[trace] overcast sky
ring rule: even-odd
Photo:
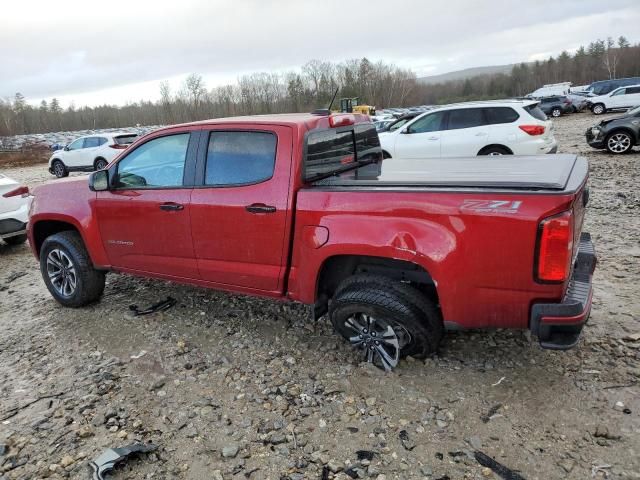
[[[175,1],[111,0],[100,2],[69,0],[21,0],[3,2],[0,20],[0,97],[12,97],[18,90],[33,102],[58,96],[65,104],[73,100],[77,105],[125,102],[158,98],[158,83],[165,78],[176,87],[188,73],[195,72],[204,75],[208,87],[233,82],[241,74],[259,71],[281,71],[296,68],[311,59],[338,61],[365,56],[372,60],[382,60],[413,69],[419,77],[478,66],[496,65],[547,58],[566,49],[570,51],[597,38],[626,36],[633,42],[640,41],[640,0],[491,0],[429,0],[185,0]]]

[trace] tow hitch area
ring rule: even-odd
[[[539,338],[541,347],[546,349],[565,350],[573,347],[577,344],[583,327],[589,318],[592,300],[592,277],[597,261],[595,250],[589,233],[582,233],[572,275],[563,302],[551,304],[535,304],[532,308],[530,331]]]

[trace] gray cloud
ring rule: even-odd
[[[451,0],[439,3],[416,0],[274,0],[270,1],[248,0],[222,1],[190,0],[168,3],[113,0],[98,9],[90,2],[71,1],[43,2],[27,0],[15,4],[0,21],[0,97],[11,96],[18,90],[30,98],[75,94],[169,77],[191,72],[227,76],[236,72],[283,69],[298,66],[313,58],[336,61],[365,56],[410,67],[419,73],[438,73],[473,66],[516,62],[573,48],[599,37],[635,34],[640,20],[640,5],[637,0],[619,0],[614,7],[600,0],[561,1],[545,0],[535,2],[510,0],[479,2],[475,0]]]

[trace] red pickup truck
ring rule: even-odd
[[[99,299],[104,289],[106,272],[112,271],[176,281],[204,287],[313,304],[316,318],[328,313],[336,331],[365,352],[365,359],[390,370],[404,354],[422,358],[436,350],[446,328],[529,328],[544,348],[565,349],[574,346],[590,313],[595,253],[588,233],[580,233],[588,199],[586,159],[570,155],[480,157],[465,159],[419,160],[383,159],[376,130],[365,115],[316,113],[218,119],[163,128],[138,140],[107,167],[87,177],[74,177],[35,188],[27,233],[48,290],[61,305],[77,308]]]

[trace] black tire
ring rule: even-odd
[[[95,171],[104,169],[108,164],[108,162],[103,158],[97,158],[94,163],[94,169],[97,170]]]
[[[9,244],[10,245],[18,245],[22,244],[27,241],[27,236],[26,234],[23,234],[19,235],[6,238],[3,239],[5,243]]]
[[[419,358],[423,358],[435,352],[439,346],[444,331],[442,319],[438,307],[421,292],[410,285],[375,275],[359,275],[347,279],[338,287],[330,304],[329,315],[334,328],[339,334],[348,339],[354,333],[344,323],[354,315],[363,314],[385,321],[395,330],[399,328],[409,336],[399,352],[400,358],[409,355]]]
[[[483,149],[477,154],[480,155],[488,155],[492,156],[507,155],[511,155],[512,153],[504,147],[498,146],[491,146]]]
[[[598,104],[593,105],[591,109],[593,114],[598,115],[600,115],[606,113],[606,110],[605,105],[601,103],[596,103]]]
[[[66,167],[62,161],[60,160],[54,160],[52,164],[52,168],[54,175],[58,178],[68,177],[69,173]]]
[[[551,116],[555,118],[557,118],[561,116],[562,114],[562,109],[556,107],[551,110]]]
[[[40,252],[40,264],[42,277],[51,295],[62,305],[68,307],[82,307],[99,299],[104,291],[105,283],[105,273],[94,268],[80,235],[74,231],[65,231],[53,235],[45,239]],[[69,263],[65,264],[67,273],[73,268],[73,277],[75,281],[75,287],[68,294],[64,294],[64,289],[54,285],[50,275],[58,268],[53,262],[54,258],[61,259],[67,259]]]
[[[610,133],[607,137],[605,141],[606,148],[609,153],[616,154],[624,154],[629,153],[632,149],[634,144],[634,140],[632,136],[629,132],[623,130],[619,130]]]

